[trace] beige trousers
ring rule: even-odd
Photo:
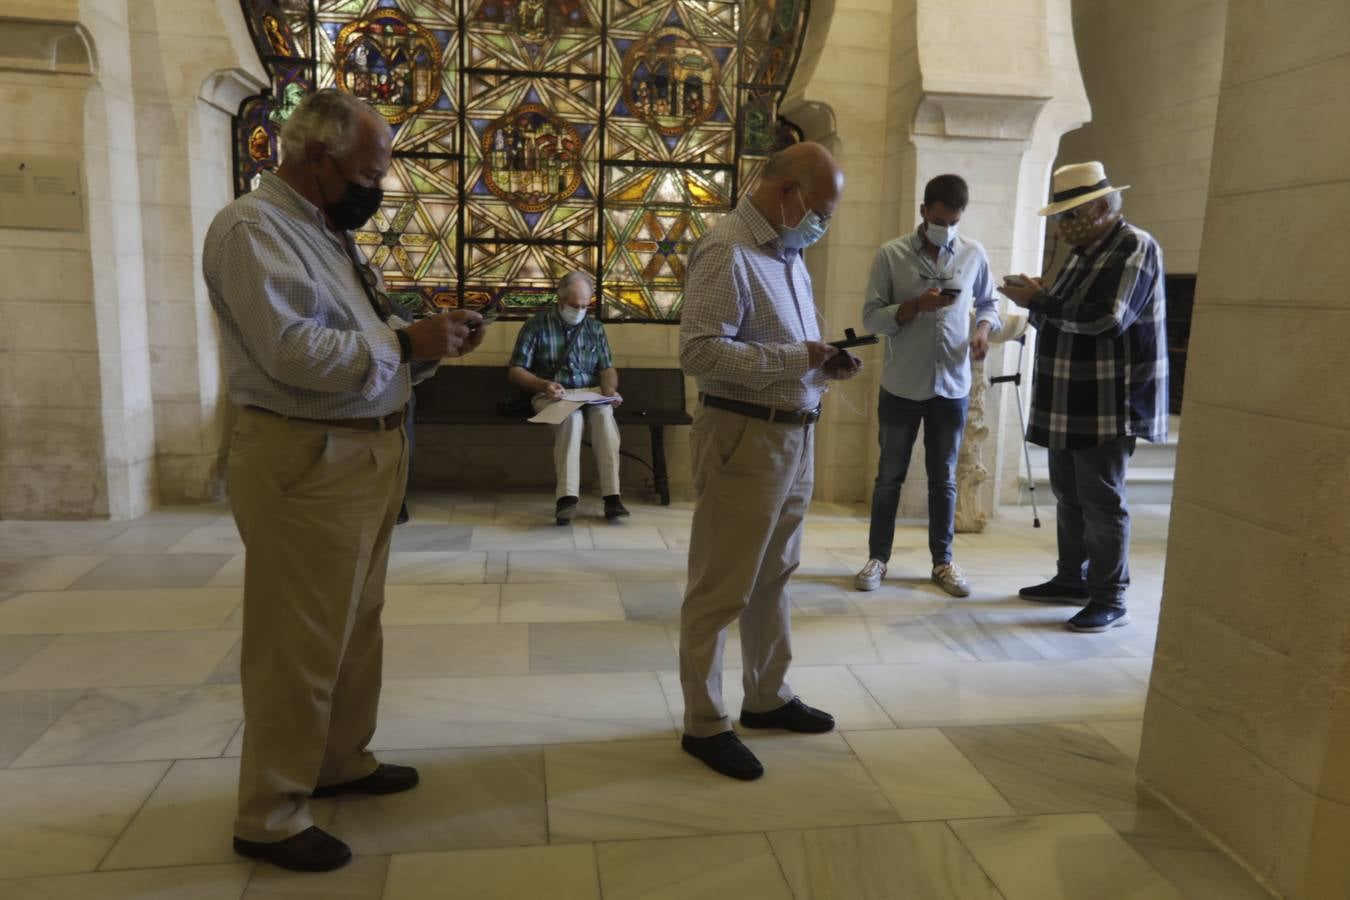
[[[235,835],[249,841],[278,842],[313,825],[307,799],[314,788],[364,777],[378,766],[367,746],[375,731],[382,672],[382,634],[380,622],[391,537],[406,477],[407,445],[403,430],[367,432],[284,419],[262,412],[244,409],[234,430],[229,457],[228,494],[246,550],[241,675],[245,723]]]
[[[722,698],[722,661],[727,626],[738,620],[743,655],[744,709],[764,713],[789,702],[794,696],[785,679],[791,659],[790,606],[785,587],[800,561],[802,528],[813,489],[813,428],[770,423],[715,408],[699,407],[690,437],[696,499],[688,564],[689,581],[681,614],[680,671],[685,704],[684,732],[694,737],[707,737],[732,729]]]
[[[601,485],[601,496],[620,494],[620,434],[611,405],[582,406],[559,425],[550,426],[554,432],[554,459],[556,479],[556,497],[580,497],[581,463],[580,458],[584,427],[589,423],[592,447]],[[552,401],[540,393],[532,401],[537,413]]]

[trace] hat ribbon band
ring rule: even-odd
[[[1062,202],[1080,196],[1106,188],[1110,187],[1108,179],[1103,179],[1093,185],[1075,188],[1064,191],[1053,192],[1053,202]]]

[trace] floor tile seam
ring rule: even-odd
[[[18,750],[12,761],[0,770],[13,770],[18,771],[33,768],[40,768],[30,766],[18,767],[14,765],[26,752],[34,746],[72,710],[89,695],[92,689],[88,688],[77,688],[80,692],[62,714],[48,724],[46,728]],[[0,699],[7,693],[19,693],[21,692],[0,692]],[[41,690],[61,690],[59,689],[37,689]]]
[[[992,873],[979,858],[973,847],[966,843],[959,832],[952,825],[952,821],[963,821],[961,820],[945,820],[944,824],[947,830],[984,875],[998,896],[1004,900],[1012,900],[1003,890]],[[991,817],[993,818],[1008,818],[1010,817]]]
[[[127,820],[125,824],[103,854],[93,871],[104,871],[103,867],[112,855],[116,848],[126,836],[132,825],[147,807],[150,800],[163,784],[176,764],[176,760],[166,766],[152,788],[148,791],[135,811]]]
[[[262,865],[240,857],[233,861],[225,862],[210,862],[174,863],[158,866],[135,866],[113,869],[104,869],[100,868],[88,870],[56,872],[39,875],[16,876],[0,875],[0,884],[47,879],[97,875],[110,875],[124,873],[138,873],[226,866],[237,866],[248,865],[250,869],[250,880],[245,884],[251,884],[252,875]]]
[[[977,726],[935,726],[944,739],[963,757],[972,768],[1006,804],[1011,809],[1019,816],[1025,815],[1013,801],[979,765],[975,759],[962,748],[960,744],[947,733],[947,728],[962,727],[982,727],[986,728],[1007,727],[1002,725],[991,725]]]

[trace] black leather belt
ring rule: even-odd
[[[702,403],[708,407],[716,408],[776,424],[798,425],[803,426],[814,424],[819,420],[821,412],[819,407],[809,411],[787,411],[706,394],[701,396]]]
[[[406,409],[400,410],[382,417],[339,419],[313,419],[300,417],[286,416],[258,406],[248,406],[249,409],[284,419],[332,427],[338,427],[366,431],[391,431],[399,428],[403,425]]]

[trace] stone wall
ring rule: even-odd
[[[1350,220],[1350,8],[1338,0],[1298,0],[1277,4],[1234,1],[1230,8],[1188,371],[1186,432],[1180,445],[1161,624],[1143,734],[1140,776],[1242,858],[1283,896],[1301,900],[1342,900],[1350,894],[1350,610],[1350,401],[1341,387],[1350,358],[1340,337],[1350,326],[1350,306],[1342,273],[1327,255]]]
[[[1160,240],[1169,273],[1195,273],[1198,265],[1222,66],[1227,0],[1080,0],[1074,3],[1074,25],[1083,77],[1094,114],[1090,124],[1063,137],[1060,163],[1102,160],[1113,182],[1133,186],[1125,195],[1127,217]]]
[[[229,116],[244,93],[261,87],[261,73],[236,4],[223,0],[101,0],[94,2],[11,0],[1,5],[0,105],[10,126],[0,136],[0,153],[66,158],[77,164],[82,219],[70,231],[0,228],[0,256],[9,271],[0,288],[0,518],[134,517],[158,501],[183,502],[219,496],[223,412],[214,328],[199,274],[201,237],[211,216],[229,200]],[[87,48],[85,65],[48,65],[52,29],[70,34],[62,53],[79,44]]]

